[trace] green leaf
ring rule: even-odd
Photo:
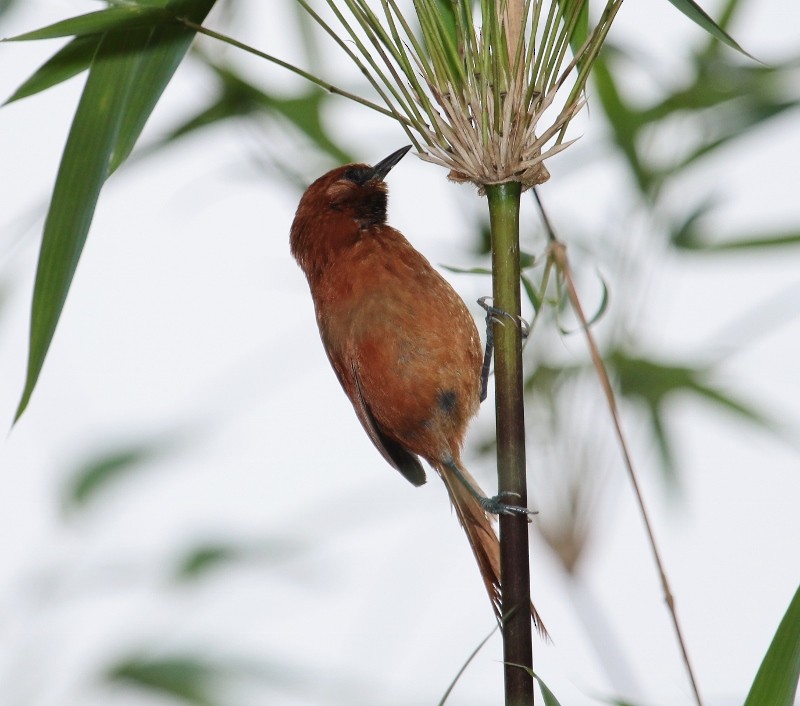
[[[525,292],[533,307],[535,312],[538,312],[541,305],[541,299],[538,294],[535,287],[528,276],[522,274],[520,277]]]
[[[678,392],[687,392],[706,399],[768,429],[774,429],[774,423],[756,410],[714,386],[709,380],[712,371],[706,366],[677,365],[628,355],[620,351],[614,351],[606,359],[614,369],[623,395],[643,401],[651,408],[658,408],[669,396]]]
[[[738,59],[726,55],[709,57],[700,55],[694,57],[693,80],[667,95],[661,100],[642,111],[641,118],[644,123],[650,123],[666,118],[672,118],[677,111],[704,111],[703,116],[710,124],[714,131],[718,132],[730,122],[747,125],[758,118],[767,119],[780,110],[785,104],[796,105],[798,99],[786,89],[797,68],[797,57],[769,66],[743,64]],[[705,110],[723,105],[727,108],[717,112]],[[743,111],[753,115],[740,116]]]
[[[715,253],[745,250],[757,250],[779,248],[800,245],[800,232],[795,231],[773,234],[741,237],[735,239],[712,242],[705,242],[697,233],[690,231],[681,233],[681,239],[673,239],[673,243],[682,249],[704,253]]]
[[[726,0],[721,8],[715,8],[715,12],[718,14],[717,25],[727,31],[731,25],[734,17],[744,4],[741,0]],[[701,61],[719,55],[720,43],[713,36],[709,35],[706,47],[701,50],[700,55]]]
[[[461,53],[464,48],[459,46],[460,38],[458,28],[458,22],[454,3],[443,0],[414,0],[414,6],[420,26],[429,58],[436,73],[442,77],[446,76],[453,86],[462,86],[464,81],[464,58]]]
[[[537,266],[539,262],[536,256],[521,249],[519,258],[520,260],[520,269],[526,269]]]
[[[642,127],[641,113],[630,106],[620,91],[607,59],[611,53],[607,48],[594,63],[592,74],[598,97],[611,127],[614,139],[636,180],[641,193],[648,194],[654,177],[640,158],[637,147],[637,139]]]
[[[174,21],[174,14],[163,7],[132,5],[124,5],[94,12],[64,20],[33,31],[2,40],[3,41],[25,41],[58,38],[62,37],[100,34],[111,31],[125,31],[145,27],[149,27],[168,21]]]
[[[230,690],[225,687],[241,684],[243,680],[258,680],[269,688],[282,687],[297,693],[308,685],[308,670],[299,671],[293,666],[272,661],[211,657],[195,653],[176,653],[157,656],[141,653],[128,656],[106,670],[105,679],[117,686],[131,686],[146,692],[147,703],[172,703],[180,702],[196,706],[217,706],[224,702],[220,695]],[[224,703],[232,703],[229,697]]]
[[[761,706],[765,704],[772,706],[792,706],[795,702],[800,671],[800,586],[796,592],[779,626],[756,675],[744,706]]]
[[[439,264],[441,268],[453,273],[462,274],[473,274],[490,275],[492,274],[491,269],[483,267],[463,268]]]
[[[118,139],[123,116],[119,108],[127,104],[128,85],[124,79],[137,59],[136,48],[146,36],[141,29],[124,35],[106,35],[100,43],[67,140],[45,224],[34,289],[31,318],[30,346],[26,384],[17,413],[17,419],[26,407],[40,372],[61,312],[87,235],[101,187],[109,173],[110,158]]]
[[[708,154],[713,154],[730,142],[746,137],[751,130],[762,127],[764,123],[798,106],[798,100],[777,100],[765,99],[749,94],[745,99],[731,101],[722,109],[714,111],[714,119],[705,127],[706,133],[705,139],[680,162],[672,166],[664,176],[670,177],[683,171]]]
[[[713,370],[705,365],[680,365],[632,356],[618,350],[609,354],[606,359],[618,381],[621,394],[631,400],[644,405],[648,413],[651,429],[658,446],[667,480],[674,484],[676,479],[671,446],[664,420],[665,405],[670,398],[678,394],[687,394],[710,402],[719,408],[723,408],[764,429],[774,433],[780,431],[776,422],[752,407],[710,383]]]
[[[538,683],[542,693],[545,706],[560,706],[559,702],[555,696],[540,677],[534,673],[534,677]]]
[[[102,37],[97,35],[88,35],[75,38],[56,53],[16,90],[12,96],[7,99],[4,105],[35,94],[67,80],[88,69],[101,41]]]
[[[777,429],[775,422],[753,408],[718,389],[708,383],[703,383],[699,375],[698,378],[689,389],[709,401],[736,414],[746,420],[773,431]]]
[[[579,51],[588,37],[589,9],[589,3],[582,0],[558,0],[559,14],[561,21],[568,25],[571,20],[573,24],[569,39],[570,47],[575,55]],[[579,64],[580,67],[585,61],[585,57]]]
[[[726,32],[693,0],[669,0],[670,3],[704,30],[723,43],[733,49],[753,59],[755,58],[747,52]]]
[[[562,382],[573,379],[582,372],[583,368],[579,365],[559,366],[548,365],[547,363],[542,362],[533,367],[533,372],[524,380],[524,389],[538,398],[552,400],[552,406],[556,405],[554,400],[559,393],[559,387]]]
[[[13,6],[17,4],[18,0],[0,0],[0,15],[5,13]]]
[[[750,237],[738,238],[734,240],[724,241],[714,243],[705,247],[706,250],[722,251],[727,251],[747,249],[759,249],[792,246],[800,244],[800,232],[793,231],[784,233]]]
[[[444,706],[447,700],[461,677],[471,663],[483,647],[500,627],[497,624],[478,645],[474,649],[460,668],[438,703],[438,706]]]
[[[655,438],[665,476],[671,488],[678,488],[678,474],[676,466],[671,441],[665,423],[663,411],[660,405],[656,405],[649,409],[650,417],[651,430]]]
[[[673,246],[679,249],[685,249],[692,250],[697,248],[698,235],[697,231],[702,224],[703,220],[713,209],[717,204],[715,197],[707,197],[701,201],[698,205],[693,207],[683,216],[679,222],[670,225],[670,230],[669,239]]]
[[[166,448],[161,442],[148,442],[129,446],[100,454],[82,464],[72,473],[65,489],[65,503],[68,509],[77,509],[85,506],[94,499],[97,494],[138,468],[162,454]]]
[[[524,670],[534,678],[538,683],[543,696],[545,706],[562,706],[553,693],[539,676],[527,666],[519,664],[510,663],[506,662],[505,664],[518,667]]]
[[[348,163],[356,161],[353,156],[333,142],[323,124],[322,110],[330,95],[316,87],[311,87],[298,96],[287,98],[267,93],[227,68],[206,60],[220,82],[219,95],[216,100],[170,133],[165,142],[177,139],[208,125],[231,118],[264,113],[287,121],[304,134],[322,151],[329,155],[337,163]]]
[[[586,324],[581,326],[576,329],[568,330],[560,326],[559,327],[560,332],[564,335],[570,335],[577,331],[581,331],[594,325],[605,313],[608,307],[609,301],[609,288],[604,278],[598,273],[598,276],[601,282],[602,288],[602,294],[601,301],[597,310],[592,317],[587,320]]]
[[[67,139],[45,223],[34,288],[27,375],[16,418],[24,412],[39,376],[62,310],[87,236],[101,188],[106,179],[129,154],[159,97],[187,50],[195,32],[171,23],[161,27],[103,34],[89,69],[89,74]],[[185,8],[194,20],[204,17],[214,4],[214,0],[200,0],[190,3],[170,3],[170,9]]]
[[[212,542],[194,547],[179,560],[175,576],[178,581],[189,581],[198,579],[214,571],[236,562],[247,561],[277,561],[290,556],[297,556],[298,547],[291,542],[276,540],[265,541],[256,543]]]
[[[128,157],[161,95],[185,56],[195,36],[195,32],[181,25],[168,23],[154,28],[148,40],[138,49],[136,62],[125,79],[130,88],[126,104],[120,107],[123,117],[118,140],[113,152],[109,167],[111,174]],[[216,0],[179,0],[167,4],[176,12],[197,23],[201,23],[214,4]]]
[[[159,693],[163,696],[170,696],[196,706],[211,706],[216,703],[210,695],[215,682],[227,673],[220,666],[201,658],[176,656],[163,658],[131,658],[113,667],[107,674],[109,681],[127,683]]]
[[[200,546],[193,549],[180,561],[176,577],[180,580],[192,580],[223,565],[239,559],[243,554],[242,548],[231,544],[214,543]]]

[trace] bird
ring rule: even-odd
[[[363,428],[384,459],[416,487],[426,483],[426,474],[419,458],[425,459],[443,480],[457,516],[467,536],[497,620],[502,621],[502,592],[500,580],[500,545],[493,523],[495,513],[527,513],[531,511],[487,497],[461,462],[460,454],[469,422],[476,415],[486,388],[484,352],[474,319],[456,291],[402,233],[387,224],[388,189],[384,178],[409,150],[410,145],[397,150],[373,166],[353,163],[335,168],[314,181],[302,195],[290,231],[290,251],[308,280],[320,336],[328,359]],[[547,635],[541,620],[531,603],[531,617],[542,635]]]

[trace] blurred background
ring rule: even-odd
[[[438,478],[416,490],[386,464],[363,433],[324,356],[304,278],[288,253],[288,232],[303,186],[338,163],[376,162],[408,141],[393,123],[246,53],[201,36],[160,101],[133,157],[106,185],[46,365],[26,414],[11,428],[25,373],[29,308],[43,217],[83,80],[79,78],[0,109],[0,419],[7,430],[0,453],[0,703],[10,706],[166,704],[435,704],[494,621],[469,550]],[[800,202],[798,197],[800,8],[793,0],[705,2],[704,6],[761,64],[721,48],[666,2],[630,3],[621,9],[582,116],[570,130],[581,140],[547,164],[553,178],[539,190],[560,237],[567,243],[586,311],[603,314],[594,326],[621,397],[621,407],[701,687],[709,706],[740,704],[800,578],[800,443]],[[583,706],[620,698],[642,705],[692,702],[648,546],[582,337],[554,286],[542,302],[528,296],[526,317],[542,310],[525,352],[530,504],[540,511],[532,525],[533,594],[554,641],[535,645],[536,670],[564,704]],[[488,276],[460,271],[488,266],[485,205],[472,188],[446,182],[444,170],[409,156],[390,174],[390,220],[447,276],[480,320],[476,299],[492,290]],[[221,1],[204,24],[307,69],[349,91],[371,95],[359,72],[292,2]],[[0,4],[0,36],[7,37],[102,7],[82,0],[6,0]],[[500,704],[502,643],[495,633],[462,676],[448,704]],[[4,101],[63,41],[0,44],[0,96]],[[492,408],[487,403],[470,431],[464,460],[485,488],[495,490]],[[530,291],[539,286],[546,240],[530,197],[522,210]]]

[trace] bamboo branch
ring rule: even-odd
[[[486,186],[489,205],[492,245],[493,305],[509,315],[493,322],[495,350],[495,400],[496,410],[498,487],[504,502],[527,506],[524,405],[521,344],[521,330],[518,323],[521,310],[519,239],[519,213],[521,186],[518,182]],[[529,670],[533,670],[528,523],[523,515],[500,515],[501,569],[506,706],[530,706],[533,702],[533,680]]]

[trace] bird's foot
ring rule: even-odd
[[[519,493],[509,492],[503,492],[493,497],[481,497],[480,503],[484,511],[488,513],[498,515],[502,514],[509,515],[523,515],[528,516],[538,514],[538,511],[532,510],[522,506],[509,504],[503,501],[503,499],[510,498],[520,498]]]
[[[504,317],[519,322],[521,337],[524,342],[530,333],[530,325],[520,316],[515,316],[504,310],[489,304],[491,297],[485,296],[478,299],[477,303],[486,310],[486,343],[481,372],[480,401],[482,402],[486,399],[488,391],[488,382],[494,345],[494,333],[492,324],[496,322],[501,326],[505,326]]]
[[[488,303],[492,298],[488,296],[478,298],[477,302],[487,313],[486,318],[487,328],[487,332],[491,330],[490,324],[494,322],[504,326],[505,324],[504,317],[519,324],[522,339],[526,339],[530,331],[530,326],[526,320],[518,315],[514,315],[507,311]]]

